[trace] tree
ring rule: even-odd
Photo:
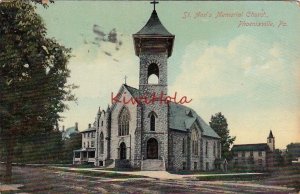
[[[67,79],[70,74],[67,64],[70,57],[71,50],[57,43],[55,39],[46,37],[46,28],[40,16],[36,14],[34,5],[27,0],[0,3],[0,21],[1,25],[0,32],[0,127],[0,144],[3,148],[7,156],[0,156],[6,160],[6,181],[10,183],[12,172],[12,164],[14,149],[17,141],[23,138],[27,135],[40,133],[41,132],[45,133],[53,130],[61,118],[59,114],[69,107],[64,102],[76,100],[71,91],[77,87],[72,84],[67,84]],[[39,0],[34,1],[39,3]]]
[[[287,145],[286,148],[286,160],[287,164],[292,164],[292,160],[296,160],[299,156],[300,158],[300,143],[291,143]]]
[[[65,163],[72,163],[73,161],[73,151],[77,149],[80,149],[82,144],[82,135],[79,133],[75,134],[73,134],[67,139],[63,141],[63,151],[61,159]]]
[[[229,135],[229,131],[227,121],[223,114],[220,112],[213,115],[211,117],[211,121],[209,122],[210,126],[221,138],[220,140],[222,148],[222,158],[226,158],[227,160],[231,159],[231,156],[230,147],[234,142],[236,138],[237,137],[232,137]]]
[[[284,159],[282,151],[278,149],[275,149],[274,154],[274,162],[275,166],[283,166],[284,164]]]

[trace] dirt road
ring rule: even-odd
[[[283,188],[285,187],[261,185],[251,182],[227,181],[211,181],[181,180],[159,180],[150,178],[122,179],[115,179],[85,175],[73,172],[66,172],[53,169],[38,167],[14,167],[13,172],[15,176],[15,184],[21,184],[25,186],[21,187],[20,192],[39,194],[53,193],[57,194],[74,193],[78,194],[83,193],[85,194],[90,193],[121,193],[123,194],[152,193],[150,194],[159,193],[185,194],[190,193],[239,193],[270,193],[274,194],[278,193],[296,193],[293,189]]]

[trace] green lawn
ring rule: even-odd
[[[295,188],[299,193],[300,189],[300,166],[288,166],[286,167],[278,167],[274,168],[270,171],[260,175],[238,175],[234,176],[229,175],[223,176],[217,176],[197,177],[197,180],[202,181],[250,181],[254,183],[262,184],[264,185],[283,186],[291,188]],[[204,174],[203,171],[202,174]]]

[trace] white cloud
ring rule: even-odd
[[[279,44],[269,45],[259,42],[253,37],[241,35],[232,40],[225,46],[209,46],[207,42],[192,42],[187,48],[181,64],[182,73],[177,77],[176,81],[172,84],[171,91],[178,91],[194,98],[209,97],[217,97],[231,95],[241,92],[253,92],[257,85],[266,84],[274,85],[275,84],[279,84],[285,77],[284,62],[282,59],[283,55]],[[246,84],[248,88],[244,88]]]
[[[207,42],[201,42],[197,41],[193,42],[186,48],[184,56],[180,66],[181,72],[174,82],[170,87],[170,95],[176,91],[182,96],[183,95],[193,99],[192,103],[187,105],[195,109],[208,122],[211,115],[217,112],[222,112],[228,120],[232,135],[238,135],[237,143],[257,143],[264,142],[270,128],[276,132],[277,137],[294,137],[299,134],[298,130],[299,126],[299,112],[295,105],[299,105],[300,101],[296,98],[299,96],[299,67],[296,62],[300,59],[294,57],[283,48],[285,47],[278,43],[273,43],[269,44],[257,41],[254,37],[242,35],[233,39],[226,45],[221,46],[211,45]],[[284,148],[287,142],[286,138],[277,138],[277,146]],[[296,138],[289,138],[293,142]]]

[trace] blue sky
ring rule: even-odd
[[[180,96],[187,96],[194,100],[188,105],[195,110],[208,122],[213,113],[222,112],[228,120],[231,135],[237,136],[236,143],[256,143],[265,142],[271,128],[275,137],[277,147],[284,148],[288,143],[300,141],[300,80],[299,76],[300,50],[300,28],[299,24],[300,14],[300,7],[294,2],[226,2],[164,1],[157,4],[157,11],[160,19],[166,28],[176,36],[173,53],[168,62],[168,73],[169,95],[176,93]],[[69,82],[77,84],[81,87],[74,92],[78,98],[78,104],[70,103],[70,110],[64,113],[65,118],[61,125],[72,126],[78,121],[80,130],[84,130],[88,124],[93,122],[99,106],[105,109],[110,102],[111,91],[116,93],[124,81],[124,76],[127,75],[127,84],[138,88],[138,71],[139,63],[138,58],[134,55],[132,35],[141,29],[147,21],[152,11],[152,6],[146,1],[58,1],[45,9],[38,6],[38,12],[42,17],[48,29],[48,36],[56,38],[61,44],[71,48],[73,56],[69,64],[71,75]],[[94,39],[100,36],[94,32],[99,31],[107,34],[115,28],[120,45]],[[240,21],[251,22],[272,22],[274,27],[264,27],[250,26],[238,27]],[[218,12],[229,14],[241,14],[241,17],[216,17]],[[211,17],[194,17],[196,13],[211,14]],[[264,17],[247,17],[253,13],[260,13]],[[187,12],[191,14],[190,18],[183,19]],[[285,25],[277,27],[280,22]]]

